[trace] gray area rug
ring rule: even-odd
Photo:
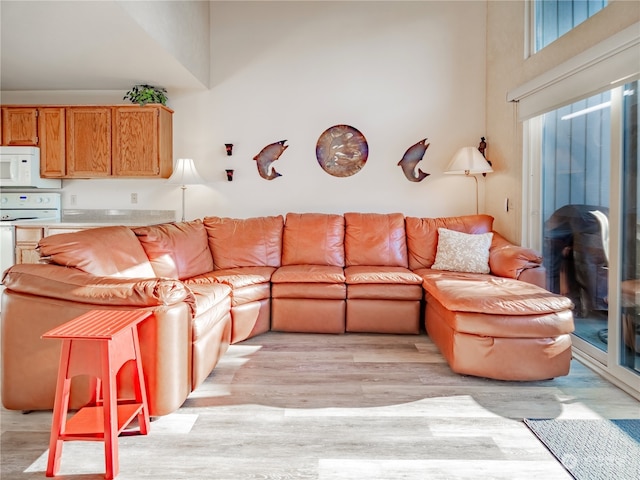
[[[562,464],[576,480],[640,480],[640,419],[618,420],[583,420],[525,419],[524,423]]]

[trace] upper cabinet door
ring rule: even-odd
[[[2,145],[11,146],[38,146],[38,109],[35,107],[2,107]]]
[[[111,155],[112,151],[111,138],[111,107],[78,107],[66,107],[67,173],[66,177],[77,178],[103,177],[111,175]]]
[[[40,107],[38,110],[38,134],[40,142],[40,173],[42,177],[53,178],[59,178],[66,176],[66,134],[65,130],[66,122],[66,111],[64,107]]]
[[[118,106],[113,108],[113,153],[112,172],[113,176],[130,177],[157,177],[168,178],[172,170],[172,111],[160,105],[148,105],[144,106],[133,105],[129,106]]]

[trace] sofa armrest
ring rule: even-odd
[[[519,279],[525,270],[541,268],[542,258],[540,254],[532,249],[519,246],[513,244],[496,232],[494,232],[492,243],[490,248],[489,265],[492,274],[503,277],[510,278]]]
[[[137,308],[132,306],[104,305],[77,302],[18,292],[14,290],[5,290],[2,295],[2,316],[0,340],[2,365],[0,370],[2,401],[4,407],[13,410],[48,410],[53,409],[62,340],[41,338],[45,332],[93,309],[121,311]],[[187,303],[181,302],[174,305],[145,307],[154,314],[138,325],[138,333],[150,415],[159,416],[168,414],[180,407],[191,391],[191,314]],[[92,401],[94,391],[87,376],[79,375],[72,380],[71,397],[71,408],[77,409]],[[127,362],[117,376],[120,398],[133,398],[133,381],[132,362]]]
[[[7,289],[21,293],[70,301],[98,305],[141,307],[166,306],[184,302],[188,304],[193,312],[195,301],[194,295],[187,286],[177,280],[161,278],[120,278],[96,276],[77,269],[50,264],[19,264],[12,267],[5,272],[2,283]]]

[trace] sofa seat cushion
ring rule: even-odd
[[[231,298],[232,306],[243,305],[252,302],[261,301],[270,298],[271,290],[270,279],[275,267],[242,267],[233,269],[216,270],[184,281],[187,285],[198,284],[218,283],[226,285],[231,288]]]
[[[388,284],[421,285],[423,281],[422,277],[406,268],[390,266],[350,266],[345,268],[346,283],[349,285],[358,284]]]
[[[230,306],[230,301],[231,289],[228,285],[212,283],[207,284],[191,284],[187,286],[195,298],[194,318],[195,317],[212,308],[227,305],[226,309],[229,310]]]
[[[344,216],[335,214],[305,213],[287,213],[283,233],[282,265],[306,264],[329,265],[343,267],[345,262],[344,255]]]
[[[491,233],[493,225],[493,217],[486,215],[468,215],[466,216],[431,218],[406,217],[406,239],[407,243],[409,268],[415,270],[422,268],[430,268],[435,261],[439,236],[438,235],[438,228],[443,228],[469,234]]]
[[[216,270],[241,267],[260,266],[280,267],[281,263],[282,247],[282,235],[284,223],[284,217],[280,215],[240,219],[217,217],[205,217],[203,221],[208,235],[209,246],[213,256],[214,266]]]
[[[201,219],[188,222],[172,223],[141,227],[132,230],[137,236],[152,266],[156,276],[161,277],[183,279],[192,277],[213,270],[213,259],[209,249],[207,234]]]
[[[407,248],[405,234],[405,222],[403,214],[397,213],[386,214],[364,213],[345,213],[345,262],[346,266],[365,265],[408,267]]]
[[[185,280],[188,284],[195,283],[206,283],[213,282],[222,283],[230,286],[231,288],[236,289],[252,285],[269,284],[272,276],[276,269],[275,267],[266,267],[241,267],[217,270]]]
[[[91,228],[76,232],[53,235],[41,239],[38,245],[38,251],[42,257],[48,257],[51,262],[64,266],[77,268],[85,272],[98,276],[147,278],[156,276],[143,248],[133,231],[129,227],[119,226],[108,226],[110,227]]]
[[[319,265],[286,265],[277,269],[273,274],[270,282],[275,283],[329,283],[327,284],[345,283],[346,279],[343,268],[339,266]]]
[[[271,290],[271,295],[274,300],[283,298],[298,299],[317,299],[344,300],[347,296],[346,292],[347,288],[344,283],[273,283]]]
[[[422,276],[424,289],[447,309],[451,311],[481,313],[493,315],[538,315],[571,310],[573,306],[571,300],[566,297],[552,293],[538,286],[513,279],[497,277],[491,275],[468,273],[435,271],[428,269],[416,271]]]

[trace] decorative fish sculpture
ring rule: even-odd
[[[275,162],[288,147],[285,143],[288,140],[282,140],[265,146],[253,159],[256,160],[258,171],[261,177],[268,180],[272,180],[282,175],[270,165]]]
[[[404,174],[409,181],[415,182],[419,182],[431,174],[423,172],[419,168],[416,175],[415,169],[417,164],[422,160],[425,153],[430,144],[425,144],[426,138],[408,148],[403,157],[398,163],[397,165],[401,166]]]

